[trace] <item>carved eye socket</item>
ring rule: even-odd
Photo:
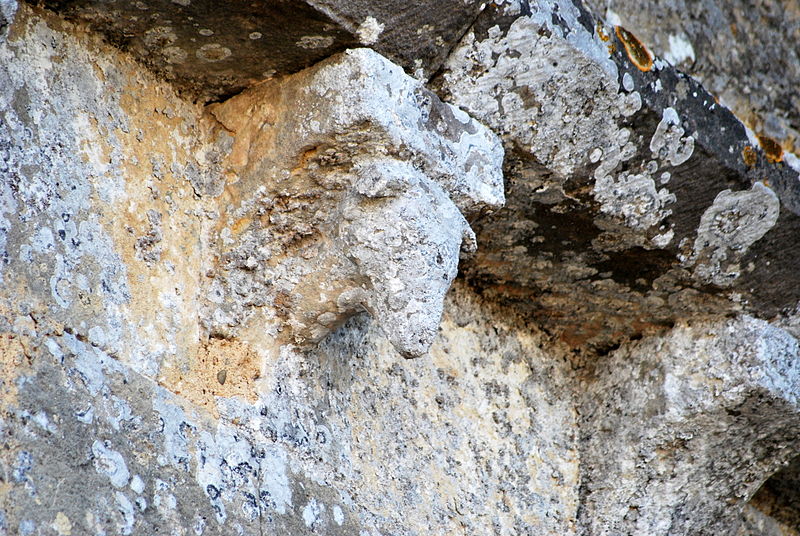
[[[653,61],[652,56],[645,46],[638,38],[621,26],[615,26],[615,33],[624,46],[629,59],[639,70],[647,72],[653,68]]]

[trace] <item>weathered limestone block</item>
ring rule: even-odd
[[[271,305],[290,331],[294,342],[318,341],[352,315],[367,309],[400,352],[409,358],[423,354],[436,336],[444,296],[456,275],[461,244],[469,251],[475,248],[474,234],[465,218],[503,205],[502,148],[497,136],[456,108],[444,103],[398,67],[367,48],[348,51],[284,80],[260,85],[212,109],[215,116],[235,137],[229,161],[231,178],[224,200],[226,205],[216,232],[220,261],[210,289],[216,323],[209,328],[214,334],[234,333],[251,315],[263,322],[263,305]]]
[[[180,89],[202,101],[218,100],[233,95],[259,81],[296,72],[347,48],[368,45],[397,62],[420,77],[426,77],[439,68],[449,50],[474,20],[483,4],[475,0],[446,0],[435,3],[423,2],[406,4],[400,10],[393,0],[367,1],[340,0],[272,1],[262,0],[226,1],[224,6],[213,0],[142,0],[134,2],[117,0],[43,0],[42,4],[70,20],[86,23],[92,31],[104,34],[111,43],[125,50]]]
[[[309,352],[297,352],[261,329],[260,347],[238,340],[208,339],[202,325],[207,275],[219,250],[209,246],[223,206],[230,202],[223,162],[232,140],[202,108],[186,101],[125,55],[59,18],[21,4],[7,41],[0,42],[0,453],[0,533],[24,536],[40,534],[309,534],[376,535],[532,533],[560,536],[572,530],[577,509],[578,461],[575,439],[576,414],[563,359],[551,359],[538,333],[519,329],[512,319],[461,286],[448,295],[440,334],[427,358],[403,362],[378,327],[358,316]],[[460,119],[441,134],[415,127],[427,137],[401,162],[380,159],[379,165],[413,166],[422,206],[454,216],[446,239],[465,229],[454,207],[479,207],[486,194],[459,187],[458,150],[446,158],[433,152],[460,145],[445,134],[472,127],[460,113],[444,106]],[[423,115],[397,115],[398,140],[404,140],[403,122]],[[404,201],[363,196],[368,205]],[[363,176],[357,187],[368,193],[372,184]],[[434,190],[448,193],[425,202]]]
[[[727,106],[755,132],[774,138],[788,151],[800,154],[800,95],[797,90],[800,80],[800,50],[796,45],[800,35],[800,3],[795,0],[762,0],[758,2],[727,0],[671,1],[607,0],[588,0],[584,3],[610,24],[621,25],[633,32],[658,55],[698,80]]]
[[[631,33],[597,24],[572,1],[490,5],[452,57],[435,87],[499,133],[499,137],[370,50],[353,50],[293,75],[259,84],[221,105],[202,108],[97,36],[47,10],[0,0],[0,535],[72,534],[320,534],[343,535],[500,534],[562,536],[683,534],[792,535],[798,530],[799,379],[797,295],[796,177],[791,158],[750,134],[694,82],[637,47]],[[269,42],[238,15],[267,4],[230,2],[229,20],[213,27],[166,13],[216,18],[205,1],[71,2],[48,4],[79,19],[94,12],[107,38],[114,28],[162,28],[146,37],[121,34],[134,55],[153,54],[153,69],[163,68],[171,32],[207,56],[174,72],[176,84],[205,98],[249,82],[263,58],[233,65],[220,58],[236,36]],[[297,47],[326,58],[340,42],[320,48],[339,27],[378,48],[401,34],[361,1],[306,10],[300,3],[289,20],[329,13]],[[396,12],[427,54],[445,54],[447,38],[435,52],[414,15],[458,21],[471,8],[418,3]],[[450,290],[460,251],[474,247],[473,224],[482,247]],[[503,210],[503,144],[512,206]],[[424,359],[398,361],[398,350],[407,356],[427,352]]]
[[[18,7],[16,0],[2,0],[0,3],[0,41],[4,39],[13,20]]]
[[[598,23],[574,1],[544,1],[487,7],[451,55],[436,86],[444,99],[461,107],[502,135],[506,149],[507,208],[474,224],[482,248],[465,267],[466,275],[483,294],[516,306],[560,340],[577,349],[605,352],[626,337],[671,327],[676,319],[698,313],[744,312],[768,319],[794,314],[800,302],[800,178],[789,155],[783,158],[768,141],[758,139],[696,82],[655,57],[629,32]]]
[[[599,364],[582,397],[581,420],[582,509],[579,521],[587,534],[672,535],[735,534],[742,508],[767,478],[796,456],[800,433],[800,348],[796,339],[762,321],[745,317],[734,320],[681,325],[665,336],[651,338],[622,348]]]

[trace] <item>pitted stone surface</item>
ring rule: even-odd
[[[230,199],[218,230],[221,266],[211,285],[213,318],[224,320],[208,329],[221,333],[236,334],[254,313],[261,323],[263,315],[252,307],[273,306],[296,343],[317,342],[356,312],[369,311],[402,354],[410,357],[424,354],[436,335],[444,296],[457,273],[459,250],[475,250],[474,234],[465,218],[501,207],[504,200],[502,173],[503,150],[497,137],[460,110],[443,102],[396,66],[369,49],[355,49],[281,81],[260,86],[214,108],[212,113],[235,136],[229,164],[234,178],[225,199]]]
[[[800,151],[800,98],[796,89],[800,79],[800,50],[794,45],[800,37],[800,2],[793,0],[786,1],[764,0],[757,2],[718,0],[651,2],[624,0],[587,0],[585,4],[610,24],[620,24],[634,33],[659,56],[699,80],[754,131],[773,138],[787,150]]]
[[[447,0],[434,3],[409,3],[399,10],[393,1],[313,0],[300,1],[232,0],[223,6],[212,0],[140,0],[135,2],[95,0],[46,0],[40,3],[67,18],[87,25],[92,31],[104,34],[109,42],[125,50],[188,95],[204,102],[223,100],[258,82],[296,72],[347,48],[370,46],[399,63],[411,73],[423,79],[438,69],[452,46],[474,20],[483,4],[475,0]]]
[[[580,522],[587,534],[649,534],[654,535],[735,534],[741,509],[768,477],[797,455],[794,448],[800,440],[800,348],[796,339],[764,322],[747,317],[725,322],[704,322],[678,326],[666,336],[648,339],[617,351],[597,367],[587,384],[580,411],[583,421],[581,444],[583,509]]]
[[[490,3],[433,86],[450,100],[460,94],[471,115],[443,103],[388,60],[361,49],[290,76],[273,79],[218,107],[202,108],[90,31],[29,4],[0,0],[0,534],[270,534],[393,535],[508,534],[556,536],[686,534],[795,536],[798,532],[798,348],[800,321],[795,183],[800,161],[784,152],[782,164],[695,82],[633,44],[633,33],[597,23],[576,2]],[[197,39],[197,77],[214,76],[236,55],[216,26],[183,27],[146,1],[120,5],[159,26],[146,49],[180,64],[186,50],[170,49],[168,25]],[[390,20],[356,1],[349,30],[363,45],[384,46],[395,38]],[[304,34],[290,45],[312,55],[337,46],[326,33]],[[464,14],[452,2],[397,9],[396,20],[453,9],[452,22]],[[475,247],[470,226],[477,230],[479,250],[451,285],[460,251]],[[501,144],[511,207],[502,210]],[[691,50],[675,39],[671,58],[690,57]],[[206,5],[201,0],[180,0],[173,9]],[[258,29],[248,28],[247,40],[267,39]],[[418,50],[432,52],[423,28]],[[240,19],[224,27],[238,36]],[[443,36],[434,54],[450,47]]]

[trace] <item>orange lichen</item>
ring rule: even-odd
[[[777,141],[765,135],[758,135],[757,137],[760,145],[764,152],[767,159],[770,163],[778,163],[783,161],[783,149]]]
[[[596,26],[596,30],[599,37],[603,42],[607,42],[610,40],[610,36],[606,33],[604,28],[601,22],[598,21],[597,25]]]
[[[750,145],[744,147],[742,151],[742,157],[744,162],[747,167],[752,167],[756,164],[757,160],[757,155],[755,149]]]
[[[639,69],[646,72],[652,69],[653,65],[653,57],[642,42],[630,32],[620,26],[615,26],[615,32],[618,38],[625,48],[629,60]]]

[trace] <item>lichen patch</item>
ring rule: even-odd
[[[27,361],[25,357],[25,349],[18,335],[10,333],[0,334],[0,402],[2,402],[2,406],[7,408],[13,406],[17,395],[17,388],[16,381],[27,366]]]
[[[615,33],[624,47],[627,55],[632,64],[642,71],[646,72],[651,70],[653,66],[653,58],[651,54],[644,44],[633,34],[621,26],[615,26]]]

